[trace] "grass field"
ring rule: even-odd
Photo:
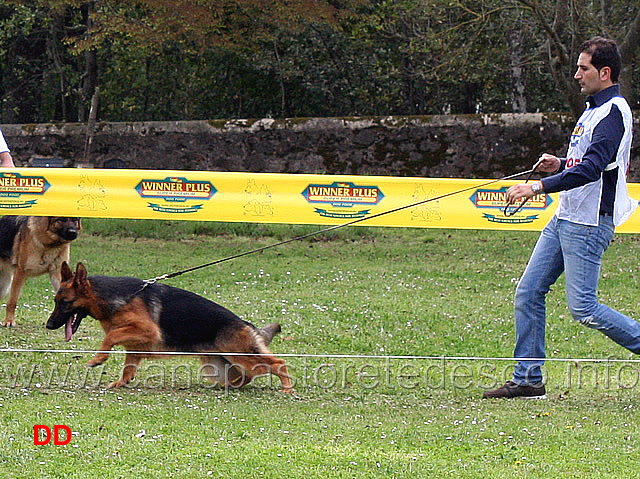
[[[2,360],[0,367],[1,477],[129,478],[134,477],[399,478],[420,477],[481,478],[636,477],[640,440],[639,414],[640,364],[609,361],[635,359],[630,353],[572,320],[565,305],[562,279],[548,296],[547,356],[548,401],[488,401],[480,399],[483,390],[508,380],[513,363],[509,358],[513,347],[512,295],[538,234],[477,231],[353,228],[301,241],[190,273],[167,282],[215,300],[258,326],[277,320],[284,330],[272,343],[273,352],[285,356],[295,382],[296,395],[280,394],[278,381],[263,378],[240,390],[214,388],[199,377],[199,361],[186,357],[144,362],[131,387],[113,390],[105,386],[117,378],[124,357],[117,352],[99,369],[84,367],[104,335],[92,318],[85,319],[71,343],[65,343],[62,330],[48,331],[43,326],[53,306],[51,287],[44,276],[30,281],[23,292],[15,329],[1,331]],[[83,261],[91,274],[130,275],[146,278],[200,264],[314,230],[310,227],[238,225],[104,220],[85,220],[85,230],[72,249],[72,262]],[[637,318],[640,236],[618,235],[606,255],[599,294],[602,301]],[[73,433],[68,445],[34,445],[34,425],[67,425]],[[571,361],[567,358],[593,358],[601,361]]]

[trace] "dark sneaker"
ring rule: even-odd
[[[511,381],[509,381],[499,388],[487,391],[483,394],[483,398],[516,398],[516,397],[528,399],[546,399],[546,392],[544,384],[534,385],[518,385]]]

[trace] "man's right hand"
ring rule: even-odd
[[[561,164],[560,159],[553,155],[547,153],[543,153],[539,159],[540,162],[535,171],[541,172],[545,172],[550,173],[556,172],[560,168]]]

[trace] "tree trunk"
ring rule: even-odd
[[[279,85],[281,93],[281,103],[280,107],[281,109],[280,116],[286,116],[287,103],[285,81],[285,74],[284,67],[281,60],[276,39],[274,37],[273,42],[273,46],[276,63],[278,67],[278,75]]]
[[[83,122],[88,120],[90,102],[93,97],[97,83],[97,53],[95,49],[90,49],[84,52],[84,69],[79,90],[78,121]],[[90,2],[83,6],[82,10],[86,17],[85,22],[88,35],[93,25],[92,15],[94,8],[94,3]]]
[[[512,111],[515,113],[527,113],[526,88],[526,72],[524,66],[524,58],[523,37],[521,29],[514,29],[509,31],[507,35],[509,51],[511,80],[512,88],[511,92],[512,104]],[[517,25],[522,22],[516,22]]]
[[[52,61],[58,76],[58,90],[61,112],[62,121],[68,121],[69,119],[67,115],[67,90],[66,79],[64,69],[64,63],[59,49],[57,36],[61,28],[57,17],[52,20],[49,30],[49,33],[47,37],[47,52]]]
[[[98,105],[99,97],[99,88],[96,87],[94,93],[92,97],[88,120],[87,125],[87,129],[85,141],[84,158],[84,163],[89,162],[88,161],[95,132],[95,126],[97,118]]]
[[[632,79],[632,74],[633,60],[636,53],[640,47],[640,10],[631,23],[625,37],[619,45],[623,67],[620,81],[622,94],[633,107],[637,107],[637,103],[640,99],[633,98]]]

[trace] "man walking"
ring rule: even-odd
[[[598,302],[596,294],[602,258],[614,235],[614,229],[629,218],[637,206],[637,202],[629,197],[626,184],[632,136],[632,115],[628,104],[620,94],[618,79],[621,68],[620,54],[615,41],[596,36],[582,45],[574,77],[586,98],[587,105],[571,136],[566,159],[544,153],[537,170],[554,174],[537,182],[514,185],[507,190],[507,201],[512,202],[544,192],[550,193],[559,192],[559,204],[554,215],[541,233],[517,288],[514,301],[516,336],[514,355],[517,361],[511,381],[496,389],[484,392],[483,398],[509,398],[513,397],[544,398],[546,394],[541,368],[545,354],[545,296],[560,275],[565,273],[567,303],[573,318],[588,327],[599,330],[620,345],[640,355],[640,323]]]

